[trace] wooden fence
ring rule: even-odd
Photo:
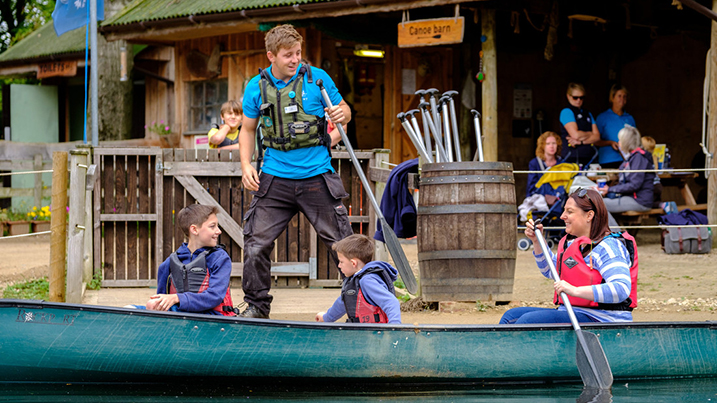
[[[175,221],[175,215],[185,206],[196,202],[219,207],[219,221],[223,232],[219,242],[225,244],[233,263],[232,277],[238,279],[242,273],[243,248],[242,221],[252,196],[241,184],[241,169],[238,152],[211,150],[136,148],[95,148],[94,162],[99,168],[94,196],[94,266],[103,270],[103,286],[149,286],[155,284],[157,266],[185,240]],[[340,286],[338,269],[330,258],[326,247],[318,238],[313,228],[302,214],[298,214],[276,241],[272,261],[272,273],[275,279],[275,286],[285,287],[302,286]],[[375,214],[356,174],[347,152],[334,151],[332,162],[350,196],[344,200],[354,232],[372,236],[375,231]],[[356,151],[363,168],[372,182],[373,190],[380,199],[384,184],[374,182],[385,182],[389,171],[383,164],[388,158],[388,150]]]

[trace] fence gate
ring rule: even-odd
[[[253,196],[242,186],[241,167],[238,151],[221,150],[114,148],[95,148],[94,160],[100,170],[94,196],[95,238],[95,267],[102,267],[104,275],[103,286],[150,286],[156,284],[156,274],[159,264],[184,241],[184,235],[175,221],[176,215],[183,207],[196,202],[217,207],[219,223],[222,231],[219,242],[225,245],[232,262],[232,278],[238,281],[243,269],[243,233],[241,224]],[[340,286],[340,274],[327,249],[303,214],[299,213],[290,222],[287,228],[277,239],[271,256],[274,287],[318,286]],[[334,150],[332,164],[339,174],[350,197],[344,200],[354,232],[372,235],[375,230],[375,215],[347,153]],[[365,171],[376,163],[375,152],[356,152]],[[388,154],[379,154],[382,160]]]
[[[94,148],[94,163],[99,168],[98,182],[95,187],[93,204],[94,208],[94,253],[95,267],[101,267],[103,271],[102,287],[132,287],[151,286],[156,284],[156,269],[163,259],[162,226],[157,224],[162,223],[162,171],[156,168],[161,166],[161,148]]]

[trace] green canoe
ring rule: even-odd
[[[350,378],[355,382],[519,382],[581,381],[575,360],[576,345],[575,333],[569,325],[496,326],[490,325],[366,325],[242,319],[183,313],[160,312],[36,301],[0,300],[0,380],[7,382],[92,382],[163,381],[186,378],[221,379],[257,378],[307,382]],[[717,322],[669,322],[589,325],[582,329],[598,334],[616,380],[690,377],[711,377],[717,375]]]

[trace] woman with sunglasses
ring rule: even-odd
[[[594,157],[596,150],[592,145],[600,140],[600,134],[592,114],[583,109],[583,103],[585,96],[585,90],[582,84],[574,83],[569,83],[567,91],[567,99],[570,105],[561,111],[560,115],[561,131],[561,136],[564,146],[562,150],[562,157],[565,162],[573,162],[585,167]]]
[[[557,296],[563,291],[568,295],[579,323],[632,321],[632,308],[637,305],[636,286],[637,273],[636,264],[631,274],[631,256],[626,245],[634,251],[634,240],[628,235],[611,234],[608,224],[607,211],[601,197],[595,190],[579,189],[570,195],[566,202],[561,219],[565,222],[567,235],[560,241],[557,255],[550,251],[543,251],[538,242],[535,232],[536,227],[542,231],[542,224],[536,224],[530,219],[526,224],[525,235],[533,241],[535,260],[542,274],[552,279],[547,259],[552,259],[562,279],[552,285],[555,291],[554,300],[558,308],[519,307],[508,310],[501,319],[500,324],[555,323],[570,323],[568,312]]]
[[[636,126],[635,118],[624,110],[628,97],[628,91],[623,85],[616,84],[611,87],[609,95],[609,101],[612,107],[597,116],[596,123],[602,139],[595,144],[599,147],[599,163],[602,168],[618,168],[624,160],[618,145],[618,133],[625,125]]]

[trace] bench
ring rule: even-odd
[[[625,224],[640,224],[643,219],[664,215],[665,211],[661,208],[654,208],[647,211],[628,211],[620,213],[613,213],[613,215],[616,219],[620,218]],[[696,204],[694,205],[683,205],[677,206],[679,211],[688,208],[695,211],[703,211],[707,210],[707,204]]]

